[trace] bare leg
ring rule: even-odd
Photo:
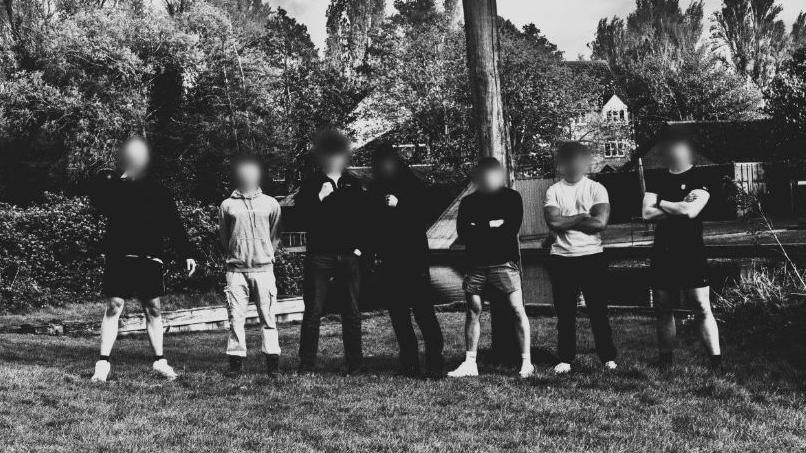
[[[124,308],[125,300],[121,298],[113,297],[108,300],[101,326],[101,333],[100,356],[108,356],[110,355],[118,334],[119,324],[118,326],[119,318]]]
[[[673,310],[675,304],[679,299],[679,293],[666,290],[656,290],[655,299],[655,308],[657,319],[656,323],[657,331],[658,346],[660,354],[669,354],[673,352],[676,338],[676,328]]]
[[[516,334],[520,348],[521,356],[525,359],[530,357],[530,323],[524,307],[522,296],[522,291],[518,290],[508,295],[508,300],[514,312],[516,323]]]
[[[710,301],[710,287],[696,288],[684,291],[685,296],[692,304],[695,310],[696,316],[700,324],[700,332],[703,343],[708,353],[713,356],[721,354],[719,340],[718,326],[712,312]]]
[[[141,300],[141,304],[143,308],[146,318],[146,328],[151,345],[154,352],[155,356],[163,356],[163,324],[161,314],[160,300],[158,297],[153,299]]]
[[[480,336],[480,317],[482,309],[482,300],[480,295],[466,295],[467,305],[465,328],[466,352],[476,353],[478,349],[478,345]]]

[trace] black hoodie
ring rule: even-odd
[[[377,178],[369,187],[369,196],[371,207],[373,249],[385,263],[398,264],[419,268],[426,265],[428,246],[426,233],[427,229],[427,196],[425,184],[404,164],[400,164],[397,175],[389,180]],[[385,195],[394,195],[398,200],[397,206],[393,207],[386,206]]]
[[[337,183],[319,172],[304,181],[296,198],[296,207],[304,224],[304,228],[307,233],[307,252],[315,253],[351,254],[356,249],[365,252],[367,241],[367,209],[366,196],[360,181],[350,173],[345,172]],[[335,191],[323,200],[319,200],[319,192],[325,182],[333,183]]]
[[[180,258],[186,259],[195,257],[194,248],[190,243],[173,199],[167,189],[155,178],[148,176],[135,180],[123,179],[111,173],[104,173],[98,177],[90,192],[90,197],[93,204],[108,220],[107,232],[103,244],[103,248],[107,256],[116,257],[131,255],[164,259],[164,240],[168,238]]]

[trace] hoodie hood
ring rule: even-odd
[[[261,188],[258,189],[250,193],[245,194],[236,189],[231,194],[230,198],[239,199],[246,199],[251,200],[260,197],[263,193]]]

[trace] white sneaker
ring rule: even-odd
[[[615,370],[617,367],[617,363],[611,360],[604,363],[604,365],[603,365],[606,370]]]
[[[478,369],[476,361],[464,361],[458,368],[446,374],[449,377],[455,378],[466,377],[473,377],[478,376]]]
[[[555,374],[566,374],[570,372],[571,370],[571,363],[561,362],[554,367],[554,370]]]
[[[95,369],[94,374],[91,379],[91,382],[106,382],[111,369],[111,365],[109,361],[105,360],[98,360],[95,365]]]
[[[529,378],[533,376],[535,372],[535,368],[533,364],[530,362],[526,362],[524,363],[523,363],[520,370],[518,374],[520,378]]]
[[[178,376],[178,375],[171,366],[169,366],[166,359],[161,359],[154,362],[152,366],[153,371],[170,381],[175,380]]]

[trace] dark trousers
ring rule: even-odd
[[[379,279],[382,283],[381,294],[386,300],[392,324],[399,346],[400,365],[403,370],[419,369],[419,347],[412,321],[412,313],[421,331],[425,345],[426,359],[426,366],[428,371],[441,372],[442,364],[442,354],[444,343],[442,332],[434,310],[433,300],[430,296],[425,270],[418,272],[404,266],[399,266],[384,264],[379,269]]]
[[[603,362],[616,359],[616,351],[612,338],[612,333],[608,318],[607,263],[603,253],[579,257],[550,256],[549,271],[553,289],[554,305],[557,317],[558,343],[558,354],[560,361],[570,363],[574,360],[576,353],[576,329],[577,299],[580,289],[584,296],[598,355]]]
[[[343,342],[348,369],[361,367],[362,360],[361,315],[359,307],[360,267],[359,258],[352,254],[319,254],[315,253],[308,256],[305,263],[303,298],[305,307],[302,323],[299,355],[301,367],[312,368],[315,364],[318,349],[321,318],[325,309],[325,304],[334,282],[346,288],[344,299],[339,301],[339,310],[341,314]]]

